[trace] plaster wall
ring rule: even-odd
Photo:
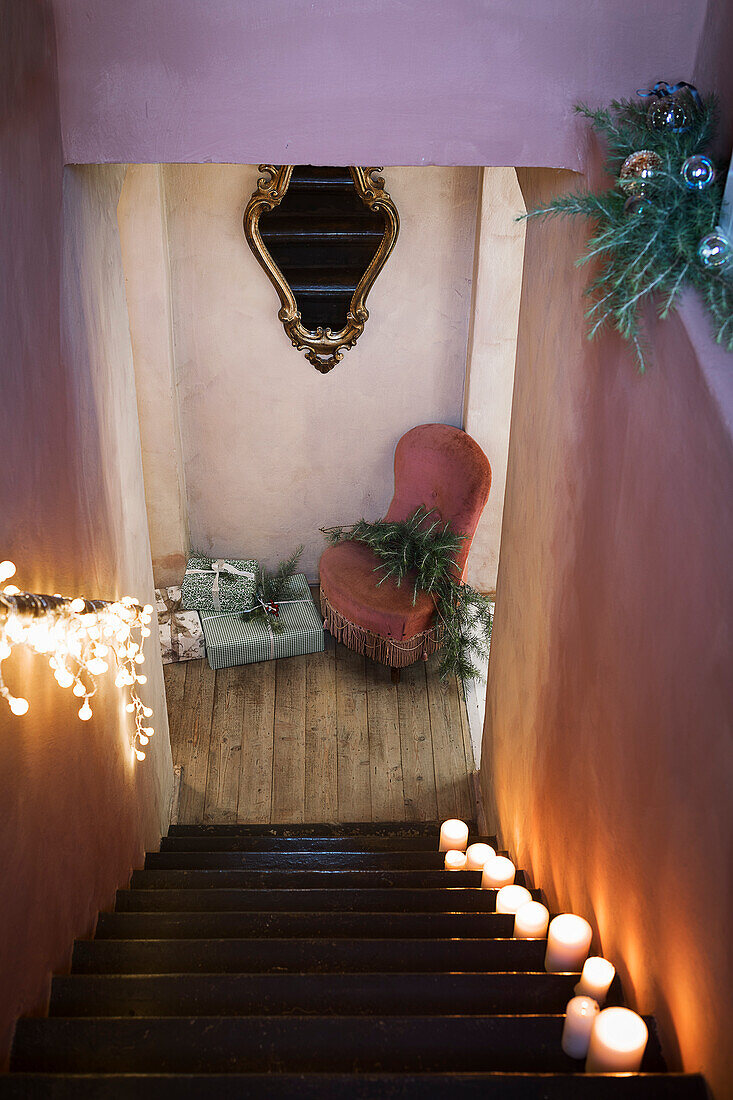
[[[728,427],[733,404],[728,355],[710,342],[707,318],[693,296],[665,323],[648,316],[653,363],[641,377],[626,346],[611,335],[591,344],[584,339],[582,291],[587,274],[573,265],[583,246],[584,226],[562,220],[528,223],[496,615],[492,643],[481,775],[484,798],[502,841],[548,895],[551,908],[583,913],[595,927],[595,946],[619,967],[631,1003],[657,1016],[670,1065],[704,1070],[718,1100],[733,1096],[733,1050],[724,1040],[733,1019],[733,965],[726,930],[733,901],[733,826],[729,809],[733,746],[730,664],[733,593],[731,574],[733,451]],[[574,183],[567,174],[530,169],[517,173],[528,208]]]
[[[478,204],[471,326],[466,374],[464,429],[480,444],[492,466],[491,494],[478,526],[468,561],[467,581],[479,590],[490,591],[496,588],[507,463],[518,322],[524,252],[525,223],[516,220],[524,208],[522,195],[514,168],[484,168]]]
[[[157,586],[166,586],[179,583],[185,569],[189,547],[188,517],[173,346],[172,311],[167,227],[162,169],[160,165],[128,165],[118,211],[134,367],[150,542]]]
[[[415,423],[437,421],[461,426],[470,309],[478,174],[473,168],[388,168],[384,174],[402,219],[398,243],[369,296],[370,319],[358,343],[328,375],[321,375],[291,346],[277,318],[278,297],[244,240],[241,215],[259,176],[255,165],[166,165],[163,169],[170,269],[174,348],[188,522],[192,548],[215,555],[254,556],[271,566],[305,542],[304,569],[313,580],[324,543],[318,527],[382,515],[392,494],[394,444]],[[171,524],[167,534],[151,525],[155,576],[163,582],[180,540],[172,458],[167,452],[169,413],[164,395],[153,401],[154,382],[139,392],[149,514]],[[160,324],[159,311],[144,304],[149,285],[155,301],[162,284],[157,256],[148,249],[149,215],[137,174],[129,178],[119,216],[124,254],[137,260],[126,270],[134,348],[146,345],[145,332]],[[163,353],[137,367],[167,379]],[[147,471],[163,464],[170,476],[152,480]]]
[[[571,108],[579,100],[605,104],[661,77],[710,84],[709,54],[697,52],[702,40],[721,56],[727,41],[718,34],[726,5],[719,0],[621,0],[583,5],[576,0],[545,0],[540,4],[519,4],[512,0],[344,0],[272,0],[267,4],[233,0],[55,0],[60,60],[64,154],[68,162],[163,162],[210,161],[248,163],[549,165],[577,169],[583,165],[585,129]]]
[[[3,333],[3,381],[0,426],[1,557],[16,561],[19,586],[35,591],[113,597],[130,593],[146,599],[152,589],[129,342],[114,211],[120,180],[116,168],[64,175],[58,113],[54,32],[48,4],[5,4],[0,42],[0,157],[9,170],[0,173],[0,265],[7,276],[0,281],[0,328]],[[0,712],[0,1065],[7,1056],[15,1017],[44,1008],[51,973],[68,967],[73,938],[91,932],[98,908],[108,906],[147,846],[156,846],[167,810],[171,768],[161,671],[153,653],[146,696],[156,710],[157,743],[143,766],[131,764],[128,721],[116,689],[106,686],[95,700],[93,720],[83,724],[77,719],[78,702],[57,686],[44,659],[19,654],[3,664],[10,688],[20,685],[31,706],[25,718],[14,718],[3,704]]]

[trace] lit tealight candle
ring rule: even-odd
[[[469,832],[468,827],[464,822],[456,819],[450,819],[443,822],[440,831],[440,838],[439,851],[443,852],[451,850],[456,850],[465,851],[468,840],[468,836]]]
[[[539,902],[529,901],[518,909],[515,916],[514,931],[513,936],[518,939],[536,939],[543,938],[546,934],[549,921],[549,910]]]
[[[450,850],[445,853],[445,858],[444,865],[446,870],[453,871],[466,870],[466,853],[462,851]]]
[[[518,885],[508,885],[499,889],[496,900],[496,912],[515,915],[517,910],[527,903],[532,901],[532,897],[530,891],[523,887]]]
[[[597,1002],[589,996],[576,996],[569,1001],[566,1010],[566,1014],[561,1043],[562,1049],[569,1057],[577,1059],[585,1058],[588,1052],[592,1029],[600,1010]]]
[[[514,882],[515,874],[515,866],[507,857],[495,856],[486,862],[483,868],[481,885],[483,889],[499,889]]]
[[[590,1037],[590,1043],[585,1068],[587,1073],[614,1073],[635,1072],[639,1070],[648,1039],[648,1029],[642,1018],[631,1010],[618,1007],[611,1007],[603,1010],[595,1017]]]
[[[466,852],[467,862],[466,867],[470,870],[482,870],[486,862],[496,856],[496,852],[490,845],[483,843],[475,843],[468,846]]]
[[[552,973],[568,972],[580,970],[588,954],[592,938],[592,929],[588,922],[581,917],[571,914],[561,914],[553,919],[549,926],[548,935],[548,942],[545,961],[545,971]]]
[[[581,980],[575,987],[575,993],[593,998],[600,1006],[604,1004],[609,988],[615,975],[615,968],[610,962],[601,957],[589,957],[585,962],[581,975]]]

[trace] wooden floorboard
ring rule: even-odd
[[[367,711],[370,769],[371,821],[395,821],[405,819],[405,809],[397,691],[397,687],[392,683],[390,669],[374,662],[366,661]]]
[[[299,822],[305,820],[305,741],[306,719],[306,656],[297,656],[276,661],[276,683],[274,725],[272,822]]]
[[[347,649],[342,644],[336,644],[336,685],[338,752],[338,797],[339,819],[346,821],[365,821],[371,819],[371,789],[365,660],[364,656]]]
[[[335,641],[327,633],[324,654],[310,655],[306,664],[305,766],[305,821],[338,820],[338,736],[336,690],[336,664]]]
[[[397,690],[403,772],[403,783],[405,803],[405,815],[408,820],[435,820],[438,816],[435,776],[425,662],[420,661],[402,671]]]
[[[275,704],[275,683],[276,661],[241,666],[243,690],[243,730],[237,820],[241,824],[270,822],[272,813],[273,762],[273,739]]]
[[[436,657],[429,662],[427,673],[428,699],[434,763],[438,817],[442,819],[452,817],[463,818],[470,817],[472,799],[469,788],[460,709],[465,703],[459,694],[457,680],[453,677],[443,682],[436,673]]]
[[[413,820],[475,816],[469,774],[474,767],[462,688],[455,679],[441,684],[435,659],[403,669],[399,685],[392,684],[389,671],[336,643],[327,634],[325,652],[214,671],[202,660],[169,665],[164,668],[174,762],[183,768],[178,820],[182,823],[251,823],[312,821]]]
[[[181,765],[183,770],[179,801],[179,820],[181,824],[202,822],[204,813],[209,754],[215,680],[215,674],[204,660],[186,662],[184,702],[178,728],[178,746],[174,763]]]
[[[244,704],[244,686],[241,667],[220,669],[215,675],[215,684],[204,811],[204,821],[208,823],[236,824],[240,777]]]

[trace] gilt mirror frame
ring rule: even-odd
[[[288,191],[294,165],[259,165],[259,171],[266,174],[259,178],[256,190],[247,203],[243,220],[244,231],[248,244],[278,293],[281,304],[278,317],[294,347],[305,352],[307,358],[319,372],[328,373],[343,357],[343,351],[352,348],[362,333],[369,314],[366,305],[367,295],[395,245],[399,231],[399,217],[393,201],[384,188],[384,178],[374,174],[382,171],[381,167],[349,167],[357,193],[368,208],[384,216],[385,228],[378,248],[356,287],[349,306],[346,325],[336,333],[328,326],[309,329],[303,325],[295,296],[287,280],[265,245],[260,232],[259,221],[261,216],[279,206]]]

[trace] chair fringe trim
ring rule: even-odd
[[[389,638],[367,630],[348,620],[333,608],[321,589],[320,602],[325,628],[340,642],[350,649],[363,654],[373,660],[392,668],[404,668],[421,659],[425,660],[440,648],[442,641],[442,631],[435,627],[401,641]]]

